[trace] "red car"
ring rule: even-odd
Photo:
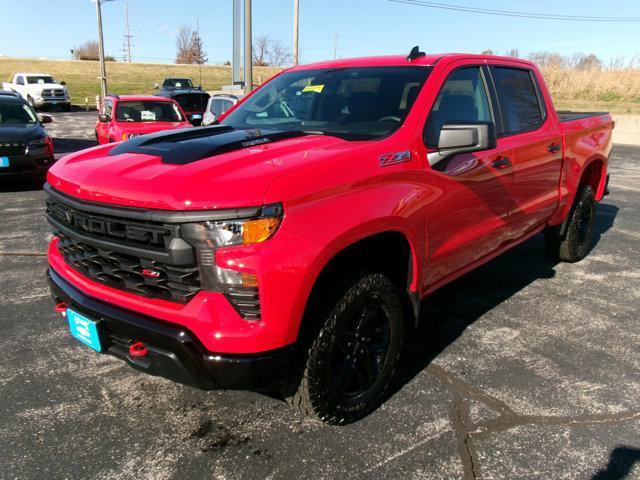
[[[180,106],[174,101],[165,97],[133,95],[108,95],[105,100],[102,112],[99,115],[95,130],[96,140],[101,144],[116,142],[128,139],[135,136],[166,130],[170,130],[191,127],[191,123],[187,119]]]
[[[137,369],[201,388],[243,388],[278,391],[300,410],[336,425],[353,421],[372,411],[384,399],[405,339],[420,319],[420,301],[438,288],[535,235],[544,233],[549,254],[559,261],[577,262],[587,255],[593,242],[596,205],[606,192],[608,159],[612,146],[612,118],[606,113],[557,113],[539,70],[530,61],[496,56],[456,54],[425,55],[414,48],[410,55],[336,60],[291,68],[271,79],[223,115],[219,126],[150,135],[65,156],[49,170],[47,216],[55,233],[48,250],[49,275],[57,310],[66,315],[72,335],[92,348],[121,358]]]

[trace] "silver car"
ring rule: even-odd
[[[210,97],[207,104],[206,109],[203,116],[202,125],[210,125],[215,123],[219,116],[241,100],[241,96],[226,94],[218,94]]]

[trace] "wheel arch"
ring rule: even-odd
[[[333,277],[347,270],[359,270],[384,273],[396,285],[407,310],[408,318],[414,324],[419,320],[419,314],[420,251],[417,240],[408,230],[399,227],[387,229],[370,230],[365,233],[349,232],[325,247],[319,256],[316,265],[310,271],[307,285],[310,285],[304,303],[304,307],[300,323],[299,335],[303,330],[308,320],[310,307],[325,292]]]

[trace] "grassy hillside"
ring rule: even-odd
[[[100,73],[99,63],[94,61],[65,61],[0,58],[0,81],[9,81],[14,72],[38,72],[51,74],[59,80],[66,82],[74,104],[84,104],[87,97],[89,104],[95,103],[95,97],[100,91],[99,77]],[[191,78],[197,86],[200,76],[198,66],[189,65],[107,62],[108,92],[121,94],[140,93],[152,93],[154,83],[161,83],[164,78],[173,76]],[[231,83],[231,66],[202,66],[202,85],[205,90],[216,90]],[[254,84],[264,81],[275,73],[278,69],[259,67],[253,67]]]
[[[615,113],[640,113],[640,69],[592,70],[581,71],[562,69],[548,69],[543,72],[557,107],[561,109],[586,110],[606,110]],[[15,72],[22,71],[45,72],[53,75],[60,80],[66,81],[71,94],[73,103],[83,105],[86,99],[93,105],[95,97],[100,91],[99,80],[99,63],[90,61],[60,61],[0,58],[0,80],[5,81]],[[126,63],[118,62],[107,62],[107,72],[110,92],[122,94],[135,93],[153,93],[153,84],[169,76],[182,76],[190,78],[197,84],[199,80],[199,67],[191,65]],[[216,90],[231,82],[231,68],[227,66],[202,66],[202,82],[204,90]],[[254,67],[254,83],[261,83],[279,70],[274,68]]]

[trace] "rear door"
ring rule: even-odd
[[[512,167],[505,159],[512,155],[508,148],[500,147],[485,151],[452,156],[430,167],[426,174],[426,187],[429,192],[426,209],[427,238],[429,259],[427,279],[428,286],[432,286],[499,248],[505,240],[508,213],[513,207],[510,190]],[[490,97],[486,69],[478,65],[468,64],[461,66],[449,67],[442,87],[432,106],[423,132],[424,142],[428,152],[435,151],[441,126],[450,123],[465,123],[483,121],[499,122],[494,103]]]
[[[496,64],[490,66],[490,75],[495,91],[502,120],[502,130],[498,135],[498,145],[502,148],[511,151],[510,159],[513,170],[513,179],[511,186],[514,209],[510,211],[509,226],[509,237],[515,240],[543,223],[550,217],[558,202],[558,189],[562,163],[562,141],[561,134],[555,115],[549,115],[546,109],[546,102],[534,72],[526,67]]]

